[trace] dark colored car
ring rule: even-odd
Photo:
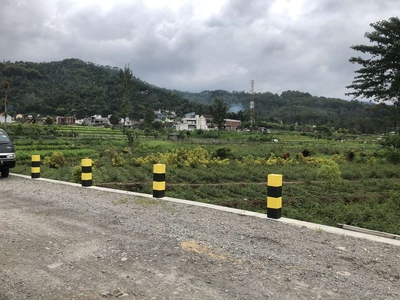
[[[0,168],[1,176],[4,177],[8,177],[9,173],[9,169],[15,167],[16,161],[15,150],[11,139],[5,131],[6,130],[0,129]]]

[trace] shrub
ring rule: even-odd
[[[218,148],[216,151],[216,156],[223,159],[223,158],[227,158],[229,155],[231,151],[232,150],[228,147],[221,147],[223,148]]]
[[[400,162],[400,150],[396,149],[390,149],[386,151],[385,155],[387,160],[392,163],[397,164],[399,164]]]
[[[111,162],[112,160],[112,165],[115,166],[121,167],[125,165],[126,161],[123,157],[123,153],[118,153],[115,151],[114,150],[113,155]]]
[[[355,159],[355,154],[353,150],[348,150],[346,154],[347,158],[349,161],[353,161],[354,157]]]
[[[45,164],[49,165],[49,167],[54,168],[58,168],[67,164],[67,162],[63,153],[61,152],[53,152],[51,156],[46,156],[44,159],[44,164]]]
[[[72,170],[72,172],[71,181],[75,183],[81,183],[82,167],[80,166],[74,166]]]
[[[303,157],[307,157],[310,156],[311,152],[307,149],[305,149],[301,152],[303,156]]]
[[[341,172],[340,172],[338,164],[332,161],[332,163],[322,165],[318,170],[317,175],[317,177],[321,180],[325,181],[326,185],[332,188],[339,184],[341,180]]]
[[[367,164],[371,166],[372,166],[376,165],[376,161],[377,161],[375,157],[371,156],[373,157],[369,157],[367,160]]]

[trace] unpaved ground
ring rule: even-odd
[[[271,220],[239,215],[205,208],[55,183],[10,176],[9,178],[0,178],[0,300],[17,299],[240,299],[400,299],[400,256],[399,247],[285,224]]]

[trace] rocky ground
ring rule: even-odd
[[[400,299],[400,252],[397,246],[290,225],[272,220],[236,214],[200,207],[132,195],[11,176],[0,180],[0,300],[31,299],[270,299]]]

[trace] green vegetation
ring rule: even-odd
[[[146,131],[134,131],[138,141],[129,148],[127,136],[120,130],[71,126],[45,126],[8,124],[7,129],[13,139],[16,148],[18,163],[13,172],[30,175],[31,154],[40,154],[42,158],[41,177],[80,183],[81,159],[88,157],[93,160],[93,184],[152,194],[152,168],[154,163],[166,163],[167,196],[261,212],[266,211],[267,174],[283,174],[283,216],[334,226],[341,223],[400,234],[400,204],[399,181],[400,175],[399,160],[393,159],[393,154],[398,152],[396,136],[359,135],[350,137],[343,141],[336,139],[342,133],[332,132],[331,138],[318,138],[317,134],[305,136],[298,132],[274,130],[270,133],[260,134],[248,132],[241,133],[221,131],[221,137],[208,138],[204,135],[193,132],[183,140],[173,141],[168,139],[168,133],[158,135],[156,139]],[[272,142],[271,137],[278,137],[279,143]],[[116,200],[115,204],[123,204],[123,200]],[[143,205],[150,205],[146,201],[140,200]]]

